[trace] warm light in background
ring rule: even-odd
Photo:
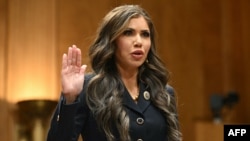
[[[32,1],[11,1],[9,5],[9,18],[7,53],[8,51],[7,60],[7,100],[12,103],[15,103],[19,101],[33,99],[49,99],[54,100],[58,99],[59,91],[58,85],[57,56],[57,51],[55,43],[56,39],[55,35],[56,31],[55,25],[56,21],[55,14],[55,1],[48,0],[42,1]]]
[[[9,75],[8,88],[8,101],[14,102],[31,99],[54,99],[58,97],[58,94],[56,82],[55,65],[54,65],[50,62],[43,64],[41,62],[27,63],[22,63],[23,60],[20,60],[20,65],[9,66],[11,67],[8,67],[13,69],[8,71]],[[36,56],[32,57],[36,59]],[[29,59],[32,60],[37,60],[35,59]]]
[[[6,93],[5,95],[8,102],[14,104],[16,108],[12,108],[11,111],[15,123],[13,127],[17,140],[34,141],[34,140],[39,141],[45,140],[46,134],[47,133],[49,120],[58,100],[59,94],[59,90],[58,67],[57,69],[58,64],[56,42],[56,0],[14,0],[8,2],[8,21],[6,50],[6,59],[5,64],[6,78]]]

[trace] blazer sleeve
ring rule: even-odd
[[[59,101],[56,109],[52,117],[49,131],[47,137],[47,141],[77,141],[80,134],[83,131],[88,119],[90,111],[86,103],[86,97],[85,99],[86,91],[86,87],[84,87],[77,100],[73,103],[68,105],[64,104],[64,98],[62,95]],[[87,82],[84,82],[84,85],[87,85]]]
[[[173,87],[169,85],[166,85],[166,90],[171,96],[175,96],[175,93]]]
[[[170,96],[171,94],[171,100],[174,100],[174,106],[172,110],[175,114],[176,115],[176,119],[179,120],[179,117],[177,107],[177,103],[175,91],[173,87],[169,85],[166,85],[166,90],[169,94]]]

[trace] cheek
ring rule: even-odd
[[[129,48],[127,47],[131,45],[131,44],[129,40],[120,39],[119,41],[118,39],[117,46],[119,48],[121,49],[119,50],[123,50],[127,48]]]
[[[116,47],[115,54],[116,58],[119,60],[125,57],[126,55],[126,45],[125,45],[120,42],[119,42]]]
[[[129,51],[129,46],[130,46],[129,42],[123,40],[119,40],[116,42],[116,46],[117,50],[116,48],[116,53],[121,54],[127,54],[125,53]]]
[[[149,42],[145,47],[145,51],[148,55],[148,53],[151,47],[151,42]]]

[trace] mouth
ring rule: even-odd
[[[137,51],[133,51],[131,54],[133,58],[137,59],[141,59],[143,57],[144,53],[144,52],[140,50],[135,50]]]

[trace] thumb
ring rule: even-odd
[[[82,65],[81,68],[80,73],[83,74],[84,74],[87,67],[87,65]]]

